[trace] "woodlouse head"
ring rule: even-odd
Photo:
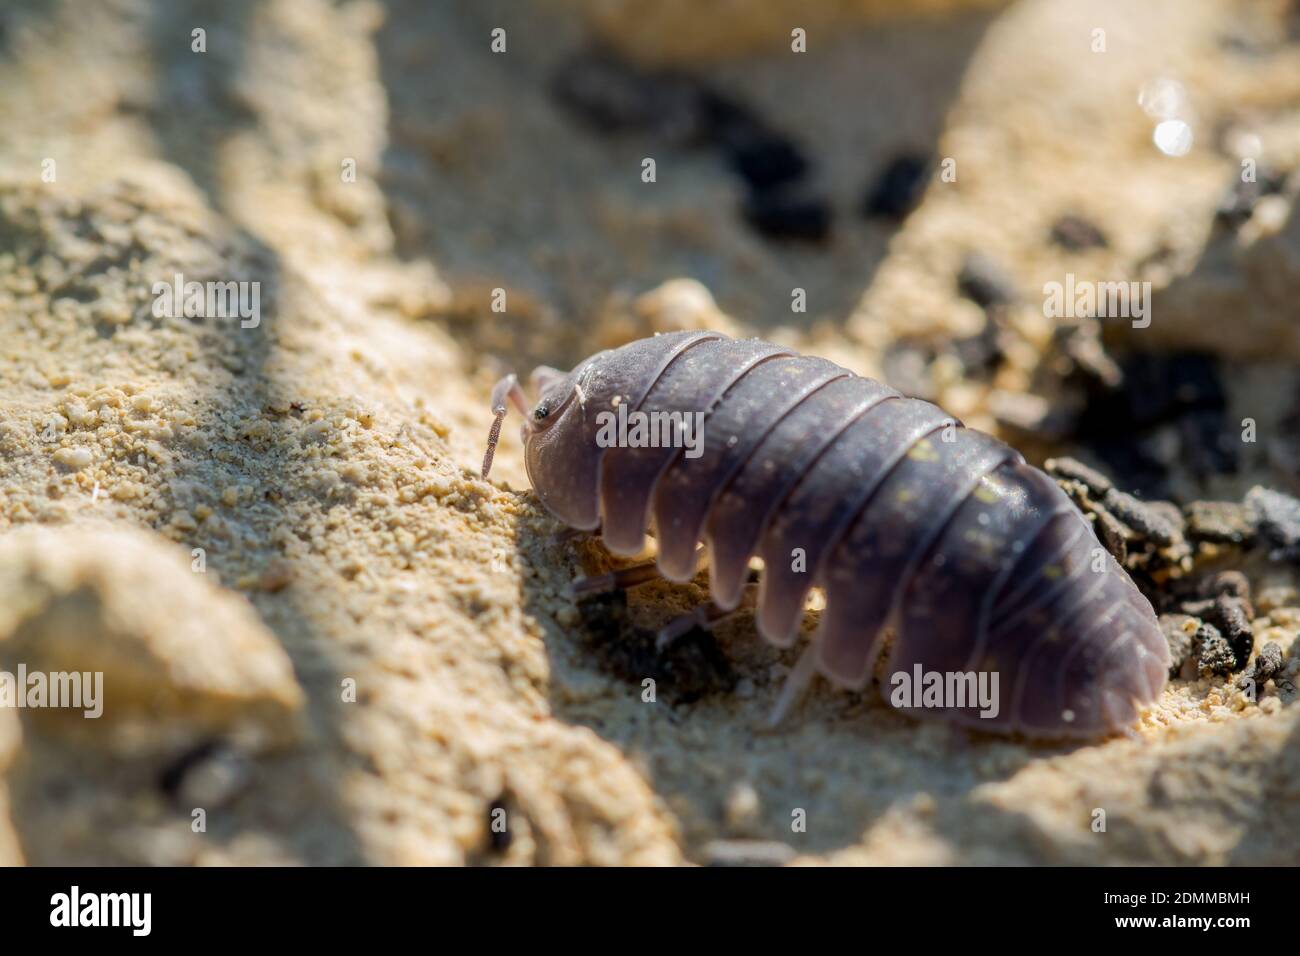
[[[588,382],[595,371],[598,356],[591,357],[567,373],[546,367],[536,368],[530,379],[539,397],[524,426],[525,465],[533,490],[552,514],[572,527],[590,530],[599,525],[599,503],[596,480],[600,449],[589,440]]]
[[[595,478],[599,462],[599,450],[591,444],[586,433],[587,406],[584,385],[595,372],[596,363],[605,353],[588,358],[568,373],[546,366],[535,368],[530,377],[530,384],[538,399],[532,408],[513,374],[498,382],[493,394],[494,423],[490,434],[482,474],[488,476],[502,420],[511,404],[523,417],[520,435],[530,482],[545,506],[558,518],[573,527],[593,530],[599,523]]]

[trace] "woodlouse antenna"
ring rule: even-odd
[[[528,413],[527,400],[515,374],[511,373],[498,381],[493,390],[491,399],[494,420],[489,432],[487,445],[481,471],[481,477],[485,479],[489,476],[504,417],[511,403],[526,417]]]

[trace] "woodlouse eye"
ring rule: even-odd
[[[533,413],[534,420],[543,421],[548,417],[550,410],[550,406],[548,402],[543,401],[536,407]]]

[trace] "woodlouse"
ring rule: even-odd
[[[657,571],[672,581],[688,581],[696,572],[698,543],[708,552],[712,603],[686,619],[685,626],[710,623],[741,606],[752,556],[764,561],[757,602],[757,629],[769,642],[787,647],[797,639],[809,590],[821,586],[827,598],[818,629],[782,693],[782,710],[816,670],[844,688],[863,688],[892,634],[885,675],[1002,674],[997,708],[951,698],[899,709],[937,712],[980,729],[1040,736],[1094,736],[1126,727],[1165,685],[1170,653],[1151,606],[1096,538],[1088,522],[1055,482],[1001,442],[956,421],[941,410],[829,362],[755,339],[733,340],[713,332],[675,332],[637,341],[588,358],[568,373],[541,367],[532,376],[541,399],[531,413],[514,375],[502,380],[492,394],[495,418],[482,473],[486,476],[508,401],[527,417],[522,430],[528,476],[537,496],[556,518],[575,529],[597,530],[612,554],[627,556],[641,552],[649,528],[658,540]],[[703,426],[695,456],[672,443],[631,447],[597,439],[620,405],[649,419],[655,413],[699,414]],[[645,566],[611,577],[626,587],[647,579]],[[882,691],[890,701],[895,682],[881,679]]]

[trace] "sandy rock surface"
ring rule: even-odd
[[[1262,436],[1234,475],[1182,488],[1232,499],[1259,482],[1296,491],[1286,419],[1296,399],[1300,237],[1286,190],[1232,236],[1213,232],[1214,211],[1239,162],[1214,144],[1236,122],[1264,136],[1272,168],[1300,166],[1300,43],[1285,4],[1165,0],[1139,5],[1048,0],[848,26],[873,4],[826,4],[836,36],[815,34],[806,60],[758,41],[645,56],[690,62],[817,151],[819,184],[840,218],[824,247],[770,243],[738,215],[738,187],[717,159],[687,146],[592,134],[555,104],[547,79],[586,36],[628,29],[593,12],[600,5],[279,0],[197,2],[18,0],[0,21],[0,662],[94,658],[109,687],[102,721],[0,710],[0,863],[680,864],[745,854],[808,863],[1293,863],[1300,855],[1300,715],[1283,683],[1300,679],[1293,572],[1273,562],[1249,572],[1285,596],[1255,621],[1257,647],[1276,640],[1285,668],[1253,701],[1222,677],[1175,681],[1130,736],[1067,746],[992,738],[897,716],[875,695],[837,694],[820,682],[778,730],[763,725],[794,655],[762,644],[746,615],[658,660],[623,642],[564,595],[572,576],[610,566],[591,541],[567,538],[528,491],[512,419],[490,483],[478,478],[492,382],[506,370],[560,364],[652,331],[710,327],[787,342],[874,374],[897,341],[940,342],[970,334],[980,318],[954,279],[972,250],[994,258],[1016,287],[1007,365],[983,382],[931,365],[934,396],[970,424],[997,429],[994,393],[1055,395],[1038,288],[1065,272],[1152,280],[1158,319],[1149,330],[1108,330],[1120,347],[1208,348],[1225,357],[1231,412],[1257,417]],[[904,148],[957,158],[957,182],[935,182],[901,227],[855,216],[865,182]],[[257,319],[158,315],[156,286],[179,274],[190,282],[258,282]],[[1196,146],[1180,160],[1158,153],[1136,92],[1163,75],[1178,75],[1196,109]],[[704,599],[698,584],[639,588],[623,622],[651,629]],[[1044,238],[1063,212],[1085,215],[1109,236],[1107,248],[1069,254]],[[653,190],[636,176],[647,153],[660,161]],[[508,28],[508,54],[489,51],[492,27]],[[790,313],[792,287],[807,289],[808,313]],[[1088,48],[1097,27],[1107,30],[1106,53]]]

